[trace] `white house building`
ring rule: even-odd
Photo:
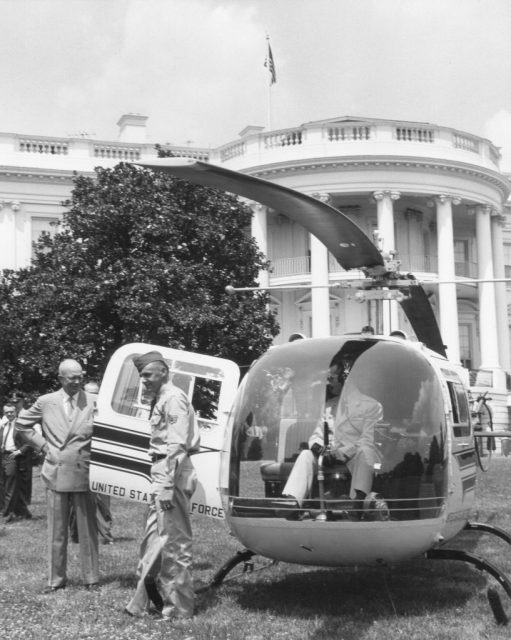
[[[277,131],[266,131],[261,127],[246,127],[235,141],[213,149],[171,147],[174,154],[193,157],[261,177],[324,199],[347,215],[386,251],[396,251],[403,272],[411,272],[424,284],[434,308],[450,360],[463,363],[471,372],[474,388],[490,387],[498,424],[507,423],[511,365],[509,326],[511,287],[504,282],[473,284],[472,279],[500,279],[511,272],[511,208],[508,204],[511,184],[499,167],[500,152],[489,140],[449,128],[430,124],[365,118],[339,117]],[[18,268],[30,263],[32,241],[63,213],[62,202],[70,196],[73,172],[92,173],[95,165],[112,166],[118,162],[155,158],[154,144],[147,141],[145,116],[129,114],[119,119],[119,140],[101,141],[85,138],[52,138],[0,132],[0,268]],[[300,332],[307,336],[323,336],[359,331],[363,325],[371,324],[379,334],[398,328],[413,333],[397,306],[373,302],[361,304],[351,299],[346,289],[312,287],[354,278],[340,267],[318,240],[285,216],[253,202],[252,234],[272,263],[271,273],[261,273],[261,286],[293,285],[297,287],[271,295],[282,330],[275,343],[284,342],[292,332]]]

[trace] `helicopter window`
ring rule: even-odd
[[[456,437],[465,437],[470,435],[469,408],[467,395],[463,386],[460,382],[447,381],[451,403],[453,420],[453,435]]]
[[[169,369],[171,382],[184,391],[194,407],[200,425],[205,426],[209,423],[217,420],[218,405],[223,375],[221,371],[204,366],[187,362],[166,360]],[[124,415],[145,419],[149,418],[151,399],[146,397],[136,368],[130,355],[124,362],[121,368],[112,399],[112,407],[115,411]]]
[[[327,407],[332,406],[330,414],[333,427],[332,447],[336,447],[335,424],[339,424],[345,390],[350,380],[368,400],[381,406],[383,417],[371,429],[374,471],[374,489],[384,493],[385,497],[395,501],[395,510],[402,519],[431,516],[430,507],[437,510],[444,497],[446,483],[445,416],[442,388],[437,374],[426,357],[415,346],[376,339],[368,340],[331,338],[323,340],[302,341],[298,347],[293,343],[272,349],[253,365],[240,386],[231,419],[233,425],[230,467],[230,495],[258,499],[280,496],[297,459],[312,446],[313,434],[322,433]],[[331,488],[332,494],[338,497],[350,493],[350,474],[345,465],[341,465],[337,486]],[[426,509],[416,502],[421,496],[433,502]],[[309,496],[317,501],[317,483],[313,483]],[[330,400],[338,393],[338,404]],[[339,363],[334,370],[331,363]]]

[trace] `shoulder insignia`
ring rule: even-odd
[[[178,415],[168,414],[167,417],[169,423],[172,424],[176,423],[178,419]]]

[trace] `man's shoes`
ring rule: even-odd
[[[163,600],[157,588],[155,580],[153,576],[147,575],[144,580],[144,585],[148,596],[150,600],[153,604],[157,612],[161,612],[163,609]]]
[[[193,614],[188,614],[178,613],[177,609],[173,609],[167,613],[160,613],[158,620],[159,621],[177,623],[181,622],[186,623],[193,619]]]
[[[42,592],[44,596],[45,595],[52,594],[59,590],[65,589],[66,585],[67,584],[63,583],[61,585],[53,586],[48,586],[44,588]]]
[[[363,504],[365,519],[369,520],[384,521],[390,520],[390,511],[386,502],[381,495],[371,491],[366,497]]]
[[[85,589],[89,591],[99,591],[100,589],[100,585],[97,583],[90,583],[85,585]]]

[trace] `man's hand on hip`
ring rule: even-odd
[[[160,492],[160,493],[156,495],[155,499],[158,506],[163,510],[168,510],[172,509],[174,505],[173,502],[173,490],[165,489]]]

